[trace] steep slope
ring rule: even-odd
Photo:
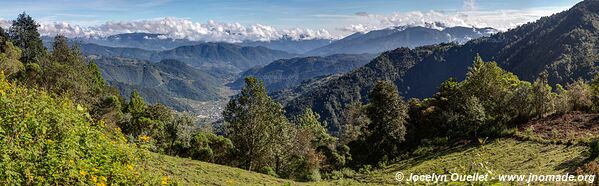
[[[133,90],[138,90],[140,94],[150,103],[162,103],[178,110],[190,110],[189,106],[185,103],[178,101],[173,98],[184,98],[201,101],[215,100],[221,98],[218,88],[223,82],[205,72],[196,69],[176,60],[166,60],[156,63],[151,63],[146,61],[120,58],[102,58],[95,60],[105,80],[119,89],[123,96],[128,97]]]
[[[484,60],[494,60],[503,68],[518,75],[521,79],[531,81],[544,71],[548,72],[550,84],[565,84],[578,78],[589,79],[597,72],[597,63],[599,59],[597,55],[599,34],[599,0],[588,0],[578,4],[569,10],[549,17],[545,17],[533,23],[526,24],[506,32],[473,40],[462,45],[452,44],[436,45],[412,49],[402,48],[386,52],[365,66],[313,89],[293,100],[286,107],[289,114],[296,113],[306,107],[311,107],[335,126],[339,126],[340,111],[349,103],[353,101],[365,102],[365,96],[377,79],[387,79],[395,82],[403,96],[407,98],[415,97],[420,98],[431,96],[436,90],[439,84],[451,77],[462,81],[475,55],[480,54]]]
[[[348,72],[365,64],[370,60],[376,56],[368,54],[356,55],[358,54],[339,54],[325,57],[316,57],[318,56],[277,60],[263,67],[256,67],[244,72],[239,79],[229,85],[230,86],[235,89],[241,88],[244,84],[244,78],[248,76],[253,76],[263,81],[269,92],[274,92],[282,89],[291,88],[298,85],[302,82],[315,77]]]
[[[176,49],[161,51],[153,51],[134,48],[109,47],[93,44],[81,44],[82,54],[89,55],[95,55],[105,57],[120,57],[145,60],[156,62],[168,59],[175,59],[186,63],[194,67],[200,67],[206,69],[225,70],[231,72],[239,72],[256,66],[263,65],[278,59],[288,58],[298,56],[296,55],[281,51],[273,50],[263,47],[243,47],[236,45],[225,43],[205,43],[198,45],[177,47]]]
[[[427,27],[417,26],[412,27],[406,26],[397,27],[372,31],[365,33],[356,33],[323,47],[307,52],[311,55],[325,55],[346,53],[349,54],[372,53],[377,53],[401,47],[407,47],[412,48],[427,45],[448,42],[464,43],[471,39],[487,36],[498,31],[491,28],[478,28],[456,27],[442,27],[442,25],[431,25]]]

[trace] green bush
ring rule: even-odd
[[[590,154],[589,159],[597,159],[595,158],[599,157],[599,140],[596,140],[592,141],[589,145],[589,150]]]
[[[6,81],[3,75],[0,71],[0,171],[0,185],[30,185],[35,184],[46,185],[96,184],[100,185],[113,184],[121,185],[128,184],[143,184],[147,180],[140,172],[136,163],[140,156],[140,152],[128,145],[119,130],[106,131],[103,122],[94,122],[84,108],[66,99],[54,99],[47,93],[17,86]]]

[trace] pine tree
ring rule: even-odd
[[[52,55],[52,57],[55,61],[60,63],[73,65],[74,63],[79,62],[79,57],[76,52],[74,52],[70,47],[69,49],[68,40],[65,36],[57,35],[54,39]]]
[[[384,158],[385,157],[393,157],[400,150],[398,145],[405,140],[407,117],[408,119],[407,108],[399,94],[397,88],[392,82],[386,81],[378,81],[369,95],[369,102],[365,112],[371,121],[367,126],[364,139],[367,146],[363,147],[369,149],[368,161],[372,161],[369,163],[375,163]]]
[[[138,115],[141,115],[145,113],[147,108],[147,105],[146,105],[144,100],[139,94],[136,90],[131,93],[130,100],[127,106],[127,112],[130,113],[135,117]]]
[[[46,52],[41,39],[40,40],[40,35],[37,29],[39,25],[28,15],[24,12],[19,15],[17,19],[13,21],[9,31],[9,35],[14,44],[19,47],[23,50],[23,54],[20,60],[24,63],[40,63],[41,59]]]
[[[268,95],[263,83],[255,78],[249,77],[245,79],[246,85],[237,96],[231,99],[223,112],[224,120],[226,123],[226,136],[231,139],[238,152],[239,162],[240,166],[249,170],[256,170],[260,168],[270,167],[279,165],[284,152],[289,151],[285,148],[289,143],[288,141],[292,135],[288,133],[290,126],[284,115],[284,111],[281,105],[272,100]]]
[[[297,118],[295,123],[302,129],[308,130],[313,135],[314,139],[312,140],[312,144],[315,149],[321,146],[331,146],[335,144],[336,138],[332,137],[327,133],[326,126],[320,123],[319,120],[320,116],[316,113],[315,113],[309,108],[308,108]]]

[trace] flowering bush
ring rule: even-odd
[[[6,81],[4,75],[0,71],[0,185],[33,185],[58,184],[62,185],[77,184],[103,185],[112,184],[122,185],[126,183],[135,185],[146,184],[148,179],[142,175],[136,165],[142,152],[126,143],[125,139],[119,131],[107,131],[101,122],[94,122],[90,117],[85,108],[66,99],[56,99],[44,92],[20,87]]]

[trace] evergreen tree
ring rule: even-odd
[[[130,96],[130,100],[127,106],[127,112],[130,113],[135,116],[136,115],[140,115],[145,114],[147,107],[143,98],[143,96],[142,98],[136,90],[132,92]]]
[[[72,64],[78,62],[79,62],[79,57],[77,53],[69,47],[67,38],[61,35],[57,35],[54,39],[52,55],[53,59],[57,62],[61,63]]]
[[[284,111],[281,105],[272,100],[268,95],[263,83],[255,78],[249,77],[245,79],[246,85],[237,96],[231,99],[223,112],[224,120],[226,123],[226,135],[234,144],[238,153],[239,162],[239,166],[249,170],[255,170],[267,167],[278,166],[283,155],[289,149],[284,149],[285,145],[289,144],[289,140],[291,136],[289,132],[290,125],[284,115]]]
[[[366,158],[367,163],[376,163],[385,158],[390,158],[395,156],[399,151],[400,144],[405,140],[406,127],[408,115],[407,114],[407,108],[399,94],[397,88],[392,82],[386,81],[377,81],[372,91],[369,95],[369,102],[366,108],[366,115],[370,118],[371,122],[367,125],[366,130],[363,135],[364,143],[362,149],[368,151],[364,154],[361,154],[362,158]],[[367,155],[366,157],[362,156]]]
[[[532,86],[533,91],[532,92],[532,97],[533,115],[537,117],[543,117],[546,115],[551,113],[554,109],[553,100],[555,96],[552,92],[552,88],[548,83],[548,77],[547,72],[543,72],[535,81]]]
[[[39,34],[38,29],[38,24],[29,16],[24,12],[19,15],[17,19],[13,21],[9,31],[9,35],[14,44],[19,47],[23,50],[23,54],[20,60],[24,63],[40,63],[41,59],[46,52]]]
[[[331,146],[335,144],[336,138],[332,137],[327,133],[326,126],[320,123],[319,120],[320,116],[316,113],[315,113],[309,108],[308,108],[297,118],[295,123],[302,129],[308,130],[312,134],[314,138],[312,142],[313,148],[317,148],[321,146]]]

